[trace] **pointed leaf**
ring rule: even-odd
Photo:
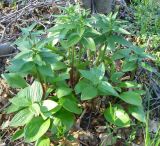
[[[143,107],[131,106],[129,106],[128,109],[130,114],[138,120],[145,123],[146,122],[145,113],[143,109]]]
[[[36,146],[50,146],[50,139],[48,137],[44,136],[39,139],[38,140],[35,145]]]
[[[82,109],[78,107],[78,103],[76,102],[74,98],[71,97],[73,96],[69,96],[65,97],[60,98],[60,100],[59,101],[63,107],[67,110],[76,114],[80,114],[82,111]]]
[[[81,96],[81,100],[88,100],[92,99],[98,95],[98,92],[96,88],[90,85],[86,87],[82,90]]]
[[[46,133],[48,129],[50,126],[50,119],[44,120],[43,121],[42,117],[36,117],[34,118],[25,126],[24,133],[25,140],[28,142],[33,142],[37,140]]]
[[[10,122],[10,126],[13,127],[23,126],[30,121],[33,117],[34,116],[32,112],[31,113],[27,107],[26,109],[24,109],[20,111],[14,116]]]
[[[23,78],[19,75],[16,73],[6,73],[8,74],[3,74],[2,76],[7,82],[11,87],[16,88],[23,88],[27,86],[27,84],[25,80],[23,79],[25,78]]]
[[[106,109],[104,113],[104,115],[107,121],[119,127],[129,127],[130,125],[130,119],[128,115],[120,105],[114,105],[112,108],[112,106]]]
[[[118,97],[120,98],[127,103],[138,106],[142,106],[142,101],[141,96],[137,93],[133,91],[127,91],[129,92],[124,92]]]
[[[60,98],[64,96],[66,96],[70,94],[71,94],[72,90],[72,89],[69,88],[64,86],[60,86],[62,87],[58,87],[57,91],[56,89],[56,93],[58,97],[59,98]]]
[[[11,140],[14,141],[23,137],[24,135],[24,129],[19,129],[21,130],[17,130],[12,137]]]
[[[111,84],[105,81],[102,81],[100,84],[99,82],[98,89],[102,94],[103,95],[108,95],[119,96],[119,95],[116,91]]]

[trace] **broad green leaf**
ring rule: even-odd
[[[39,73],[41,76],[42,77],[48,76],[49,77],[54,77],[54,74],[50,66],[48,65],[49,66],[45,65],[41,65],[43,66],[38,66],[37,68],[39,72]]]
[[[90,85],[86,87],[82,90],[81,96],[81,100],[88,100],[92,99],[98,95],[98,92],[96,88]]]
[[[121,82],[120,79],[124,74],[125,73],[120,72],[116,72],[112,74],[111,73],[111,78],[112,82],[118,83],[116,82]]]
[[[98,84],[99,80],[99,79],[96,75],[95,77],[95,73],[92,71],[93,72],[86,70],[80,70],[81,75],[85,78],[89,80],[95,84]]]
[[[83,89],[85,89],[88,85],[89,87],[89,83],[85,80],[83,79],[81,80],[76,84],[75,89],[76,94],[77,94],[81,93]]]
[[[83,38],[82,41],[83,45],[86,49],[90,49],[92,51],[96,51],[96,47],[95,43],[93,39],[89,37],[90,38]]]
[[[121,50],[117,50],[116,53],[115,51],[112,57],[113,60],[116,60],[124,58],[128,58],[131,51],[130,49],[119,49]]]
[[[44,100],[42,104],[42,105],[41,109],[42,107],[44,112],[45,110],[46,112],[51,110],[57,107],[58,105],[58,103],[52,100]]]
[[[104,111],[104,115],[106,120],[111,123],[119,127],[129,127],[130,125],[130,119],[128,115],[120,105],[113,105],[115,106],[111,106]]]
[[[13,141],[14,141],[23,137],[24,135],[24,129],[19,129],[21,130],[17,130],[13,135],[11,139]]]
[[[126,30],[120,27],[117,27],[119,28],[115,30],[115,32],[119,32],[120,33],[129,35],[130,33]]]
[[[129,62],[130,61],[125,61],[124,63],[123,61],[122,71],[125,72],[132,71],[136,69],[137,67],[137,65],[135,61]]]
[[[121,36],[113,35],[115,36],[111,36],[113,40],[116,40],[114,41],[124,46],[131,47],[133,46],[133,44],[125,39]]]
[[[40,102],[42,98],[43,94],[43,91],[41,83],[38,81],[34,81],[32,85],[30,87],[28,93],[29,91],[28,95],[29,93],[29,97],[31,97],[32,102]]]
[[[122,92],[124,93],[120,94],[119,98],[120,98],[127,103],[137,106],[142,106],[142,100],[141,96],[137,93],[133,91],[128,91],[126,92]]]
[[[22,77],[16,73],[6,73],[8,74],[3,74],[2,76],[7,82],[11,87],[16,88],[23,88],[27,86],[27,84],[23,77]]]
[[[94,76],[100,79],[98,80],[102,80],[105,74],[105,67],[104,63],[102,63],[97,67],[93,68],[92,67],[91,72],[96,75]]]
[[[59,101],[62,106],[67,110],[76,114],[80,114],[82,111],[81,107],[80,109],[78,105],[78,104],[72,96],[69,96],[65,97],[60,98],[60,100]]]
[[[33,118],[25,127],[24,132],[24,137],[26,142],[33,142],[37,140],[45,134],[50,126],[50,119],[44,120],[43,121],[42,117],[37,117]]]
[[[12,104],[4,111],[8,114],[9,114],[17,111],[21,109],[20,108],[13,104]]]
[[[59,70],[67,68],[66,64],[62,62],[56,62],[56,63],[51,65],[51,68],[54,70]]]
[[[145,113],[142,106],[141,107],[133,106],[129,106],[128,109],[129,113],[135,118],[140,121],[145,123],[146,122]]]
[[[68,72],[64,72],[64,73],[59,74],[58,77],[56,77],[53,79],[52,80],[53,83],[66,80],[66,79],[70,79],[68,78],[70,77]]]
[[[98,67],[92,68],[91,67],[90,71],[86,70],[80,70],[80,72],[84,78],[88,79],[89,80],[94,84],[96,85],[97,84],[101,81],[99,80],[102,80],[104,76],[105,72],[105,67],[103,63],[101,63]]]
[[[35,146],[50,146],[50,139],[48,137],[44,136],[41,137],[41,138],[37,140]]]
[[[125,88],[140,88],[141,86],[141,85],[133,81],[124,81],[126,82],[121,82],[118,86],[118,87]]]
[[[32,112],[35,116],[39,116],[40,112],[40,105],[37,103],[33,103],[29,108],[30,112]]]
[[[54,116],[55,117],[53,123],[52,128],[52,132],[55,134],[57,134],[53,132],[55,131],[56,133],[57,131],[56,127],[57,128],[60,126],[64,126],[65,127],[65,131],[71,130],[69,129],[74,125],[75,119],[75,118],[74,114],[67,111],[63,109],[61,109],[61,110],[57,112]]]
[[[105,81],[102,81],[102,82],[98,84],[98,89],[102,94],[103,95],[108,95],[119,96],[119,95],[116,91],[111,84]]]
[[[13,127],[23,126],[30,121],[33,117],[34,116],[32,112],[31,113],[27,107],[26,109],[24,109],[20,111],[14,116],[10,122],[10,126]]]
[[[78,35],[80,34],[74,33],[73,33],[67,38],[67,42],[65,39],[65,41],[61,41],[61,43],[64,48],[68,48],[73,46],[77,44],[80,40],[82,38]]]
[[[70,94],[71,94],[72,90],[73,89],[63,86],[62,86],[58,87],[58,89],[56,91],[56,95],[57,93],[58,98],[60,98],[64,96],[66,96]]]
[[[30,101],[26,98],[25,91],[24,94],[18,94],[14,97],[10,99],[9,100],[9,101],[18,107],[29,107],[27,106],[31,105],[31,101]],[[22,92],[26,90],[22,89],[20,92],[22,93]],[[20,97],[20,95],[21,95],[21,96]]]

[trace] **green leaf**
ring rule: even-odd
[[[81,80],[76,84],[75,89],[76,94],[77,94],[81,93],[83,89],[85,89],[88,85],[89,87],[89,83],[85,80],[83,79]]]
[[[125,73],[119,72],[113,72],[115,73],[111,74],[111,78],[112,82],[118,83],[116,82],[121,82],[120,79],[124,74]]]
[[[78,104],[75,100],[74,98],[76,97],[68,96],[66,97],[59,98],[61,99],[59,101],[62,106],[67,110],[76,114],[80,114],[82,111],[81,107],[80,109],[78,105]]]
[[[48,137],[44,136],[39,139],[37,141],[35,145],[36,146],[50,146],[50,139]]]
[[[140,121],[145,123],[146,122],[145,113],[142,106],[141,107],[133,106],[129,106],[128,109],[129,113],[135,118]]]
[[[129,62],[130,61],[125,61],[124,63],[123,61],[122,71],[125,72],[132,71],[136,69],[137,67],[137,65],[135,61]]]
[[[42,78],[43,77],[47,76],[50,77],[54,77],[54,74],[49,64],[48,66],[46,65],[41,65],[43,66],[38,66],[37,68]]]
[[[104,111],[104,115],[106,120],[111,123],[119,127],[129,127],[130,125],[130,119],[128,115],[120,105],[114,105],[113,107],[111,106]]]
[[[14,141],[23,137],[24,135],[24,129],[19,129],[21,130],[17,130],[12,137],[11,140]]]
[[[123,36],[117,36],[115,35],[110,37],[114,40],[116,40],[114,41],[124,46],[131,47],[133,46],[133,44],[122,37]]]
[[[95,84],[95,85],[98,84],[99,80],[100,79],[96,76],[95,75],[93,71],[92,72],[90,71],[84,70],[80,70],[81,75],[85,78],[89,80]]]
[[[31,101],[28,101],[30,100],[26,98],[25,92],[22,91],[26,91],[24,89],[20,91],[16,96],[10,99],[9,100],[9,101],[18,107],[27,107],[31,105]],[[18,94],[20,93],[21,91],[21,94]],[[22,94],[23,93],[25,94]]]
[[[66,64],[62,62],[57,62],[53,64],[52,63],[51,68],[54,70],[59,70],[67,68]]]
[[[72,90],[72,89],[69,88],[64,86],[60,86],[62,87],[58,87],[57,91],[56,89],[56,93],[58,97],[59,98],[60,98],[64,96],[66,96],[70,94],[71,94]]]
[[[28,92],[29,96],[30,97],[31,97],[32,102],[40,102],[42,98],[43,94],[43,90],[40,82],[38,81],[34,81],[32,85],[30,87]]]
[[[27,85],[26,81],[23,79],[25,78],[23,78],[19,75],[16,73],[6,73],[8,74],[3,74],[2,76],[7,82],[11,87],[16,88],[25,88]]]
[[[57,132],[53,129],[60,127],[58,126],[64,126],[65,127],[65,131],[71,130],[69,129],[74,125],[75,119],[75,118],[74,114],[67,111],[63,109],[61,109],[61,110],[57,112],[54,116],[55,117],[53,123],[52,127],[52,131],[55,135],[57,133],[54,133],[54,131]]]
[[[73,46],[77,44],[80,40],[82,38],[78,35],[80,34],[74,33],[73,33],[67,38],[67,42],[65,39],[65,41],[61,41],[61,43],[64,48],[68,48]]]
[[[138,106],[142,106],[142,101],[141,96],[137,93],[133,91],[126,91],[128,92],[123,92],[119,97],[124,101],[127,103],[131,104],[132,105]]]
[[[96,51],[96,47],[95,43],[93,39],[89,37],[90,38],[83,38],[82,41],[83,45],[86,49],[90,49],[92,51]]]
[[[12,104],[4,111],[8,114],[9,114],[17,111],[21,109],[20,108],[13,104]]]
[[[92,71],[94,75],[95,74],[96,77],[100,79],[98,80],[102,80],[105,74],[105,67],[104,63],[101,63],[99,66],[91,69],[91,73]]]
[[[33,142],[37,140],[45,134],[50,126],[50,119],[44,120],[43,121],[42,117],[37,117],[33,118],[25,127],[24,132],[25,141],[28,142]]]
[[[126,82],[121,82],[118,86],[118,87],[125,88],[140,88],[141,86],[141,85],[133,81],[124,81]]]
[[[130,33],[126,30],[120,27],[117,27],[119,28],[115,30],[115,32],[119,32],[120,33],[129,35]]]
[[[58,105],[58,103],[52,100],[44,100],[42,104],[42,105],[41,109],[42,107],[44,112],[45,110],[46,112],[51,110],[57,107]]]
[[[105,81],[102,81],[102,82],[98,84],[98,89],[102,94],[103,95],[112,95],[118,97],[119,95],[116,91],[111,84]]]
[[[40,105],[37,103],[33,103],[29,108],[29,109],[35,116],[39,116],[40,112]]]
[[[97,84],[101,81],[99,80],[102,80],[104,76],[105,72],[105,67],[103,63],[101,63],[98,67],[92,68],[91,67],[90,71],[84,70],[80,70],[80,72],[84,78],[88,79],[89,80],[94,84],[96,85]]]
[[[13,127],[23,126],[30,121],[33,117],[34,116],[32,112],[31,113],[27,107],[26,109],[24,109],[20,111],[14,116],[10,122],[10,126]]]
[[[115,51],[112,57],[113,60],[116,60],[124,58],[128,58],[131,51],[130,49],[119,49],[121,50],[117,50],[116,53]]]
[[[81,100],[88,100],[92,99],[98,95],[98,92],[96,88],[90,85],[86,87],[82,90],[81,96]]]

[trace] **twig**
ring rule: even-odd
[[[1,55],[0,58],[12,56],[18,54],[16,53],[10,53],[12,54]]]
[[[77,122],[76,126],[79,130],[80,128],[81,121],[85,114],[87,110],[85,108],[81,115],[77,121]]]
[[[0,113],[12,103],[9,102],[3,106],[0,110]]]

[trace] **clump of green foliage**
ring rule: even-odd
[[[138,84],[134,78],[135,73],[138,67],[146,67],[145,58],[152,58],[144,52],[144,49],[137,47],[123,37],[130,34],[126,30],[122,28],[123,22],[115,18],[117,14],[110,14],[107,16],[99,14],[89,17],[87,12],[78,6],[70,6],[67,8],[63,9],[63,13],[57,16],[55,20],[55,25],[46,32],[40,30],[35,31],[36,23],[27,28],[22,28],[22,36],[14,43],[17,45],[21,52],[15,56],[11,62],[11,64],[7,69],[8,73],[2,75],[11,87],[18,88],[19,92],[14,97],[10,99],[11,105],[6,111],[8,114],[15,113],[15,114],[9,124],[10,127],[20,127],[15,133],[11,139],[14,140],[24,137],[25,142],[35,142],[37,146],[41,145],[50,146],[50,140],[54,140],[55,134],[59,138],[66,136],[69,130],[73,127],[76,118],[83,110],[82,101],[89,102],[98,97],[102,97],[106,96],[107,100],[106,109],[98,112],[104,112],[104,117],[109,124],[119,127],[129,127],[134,123],[133,118],[134,118],[141,122],[145,122],[145,115],[142,104],[142,96],[144,93],[140,84]],[[122,79],[128,74],[129,79]]]

